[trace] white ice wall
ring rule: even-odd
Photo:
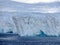
[[[46,14],[44,18],[41,14],[42,17],[35,16],[37,17],[33,16],[34,17],[30,16],[32,17],[26,17],[28,16],[23,17],[19,16],[21,17],[17,16],[12,19],[14,20],[16,21],[14,21],[17,26],[18,30],[18,34],[22,35],[20,36],[24,36],[29,35],[27,36],[35,35],[40,33],[40,30],[42,30],[45,34],[50,35],[57,35],[58,37],[60,30],[60,23],[58,19],[57,21],[57,17],[53,16],[51,16],[47,15],[46,17]]]
[[[1,32],[4,33],[9,32],[11,29],[14,33],[18,33],[19,35],[24,36],[28,35],[29,36],[36,35],[40,33],[40,30],[42,30],[45,34],[50,35],[57,35],[57,37],[60,33],[60,22],[57,18],[57,17],[50,15],[52,16],[46,15],[43,17],[42,15],[40,16],[18,16],[8,17],[4,16],[0,17],[0,34]]]

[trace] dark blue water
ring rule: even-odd
[[[0,37],[0,45],[60,45],[60,37],[21,37],[17,34],[1,34]]]

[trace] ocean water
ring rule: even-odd
[[[11,34],[13,35],[9,34],[4,34],[4,37],[3,34],[1,34],[2,36],[0,38],[0,45],[60,45],[60,37],[21,37],[17,34]]]

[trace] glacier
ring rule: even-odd
[[[60,23],[56,18],[56,17],[49,15],[45,16],[47,15],[43,16],[45,15],[41,16],[43,15],[35,16],[36,15],[32,16],[24,16],[26,17],[22,16],[24,17],[19,17],[17,16],[13,18],[15,23],[17,26],[19,34],[22,36],[26,35],[27,36],[37,35],[40,34],[40,30],[42,30],[45,34],[50,35],[57,35],[58,37],[60,30]]]
[[[20,35],[21,36],[31,36],[40,34],[40,31],[42,31],[46,34],[49,35],[54,35],[58,36],[60,33],[60,21],[58,17],[60,15],[55,14],[57,15],[53,14],[55,15],[49,14],[51,15],[45,14],[47,15],[43,14],[40,14],[32,16],[34,15],[30,13],[31,15],[26,14],[26,15],[23,16],[17,15],[10,16],[12,15],[8,16],[10,15],[0,16],[0,33],[8,33],[6,32],[13,31],[11,32],[16,33]]]
[[[32,4],[20,3],[9,0],[0,0],[0,33],[7,33],[11,32],[19,34],[21,36],[32,36],[39,35],[41,32],[42,30],[45,34],[50,35],[56,35],[56,36],[60,35],[60,4],[59,6],[60,2],[48,3],[48,4],[46,3],[42,3]]]

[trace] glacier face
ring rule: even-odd
[[[57,35],[58,37],[60,30],[60,23],[58,19],[55,18],[58,18],[52,15],[42,15],[44,16],[40,15],[38,16],[28,16],[30,17],[26,16],[17,16],[13,18],[14,21],[18,29],[18,33],[22,36],[24,36],[28,35],[29,36],[36,35],[40,34],[40,31],[43,31],[45,34],[50,35]]]
[[[0,33],[8,33],[6,32],[12,31],[15,33],[16,32],[16,28],[11,17],[5,16],[0,16]],[[13,30],[14,30],[15,31],[13,31]]]
[[[47,14],[46,15],[44,14],[45,15],[42,14],[34,15],[34,17],[32,13],[30,16],[26,15],[25,16],[15,15],[11,16],[7,15],[3,16],[0,16],[0,33],[6,33],[10,31],[13,31],[13,33],[17,33],[21,36],[28,36],[39,35],[41,30],[42,31],[46,34],[49,35],[54,35],[58,36],[60,33],[60,21],[58,16],[60,16],[58,14],[54,15],[56,14],[53,15],[49,14],[51,15]]]

